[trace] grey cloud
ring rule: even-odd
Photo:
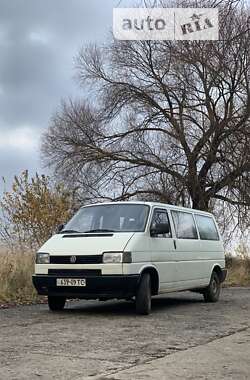
[[[16,174],[20,174],[24,170],[28,168],[30,173],[31,174],[35,174],[36,170],[42,172],[39,164],[39,159],[36,155],[34,151],[21,152],[17,152],[15,148],[6,150],[1,148],[0,155],[0,195],[5,189],[2,179],[4,177],[6,181],[6,189],[8,190],[10,187]]]
[[[80,47],[86,43],[104,40],[112,27],[112,8],[118,4],[118,0],[20,0],[0,0],[0,141],[6,131],[27,127],[35,129],[39,138],[40,134],[47,126],[52,113],[58,106],[63,97],[80,95],[80,90],[72,79],[74,74],[73,65],[73,59]],[[0,148],[0,175],[11,176],[27,168],[32,170],[39,169],[39,152],[9,149]]]

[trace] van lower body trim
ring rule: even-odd
[[[67,298],[96,299],[100,298],[104,299],[123,298],[131,297],[135,295],[137,286],[140,275],[115,275],[89,276],[82,277],[78,276],[75,278],[84,278],[86,281],[86,287],[60,287],[56,286],[56,281],[59,276],[39,275],[33,275],[32,277],[33,283],[39,295],[61,296]],[[66,278],[70,276],[61,276],[60,277]]]

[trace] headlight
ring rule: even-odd
[[[132,261],[131,252],[104,252],[103,255],[103,263],[131,263]]]
[[[38,252],[36,255],[36,264],[49,264],[50,262],[50,255],[48,253],[44,253]]]

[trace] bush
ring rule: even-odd
[[[23,250],[27,249],[35,250],[40,246],[52,235],[59,224],[63,223],[69,219],[72,213],[72,195],[60,184],[56,184],[47,176],[37,174],[30,178],[28,171],[24,171],[20,176],[15,176],[11,192],[5,192],[0,200],[0,239],[6,244],[14,250],[16,246],[23,247]]]

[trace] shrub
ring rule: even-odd
[[[15,178],[10,192],[4,192],[0,205],[0,238],[10,247],[16,248],[17,246],[34,250],[40,246],[54,233],[56,226],[66,221],[70,218],[72,211],[72,197],[61,184],[56,184],[47,176],[37,174],[33,177],[29,177],[28,171],[24,171],[20,176]]]

